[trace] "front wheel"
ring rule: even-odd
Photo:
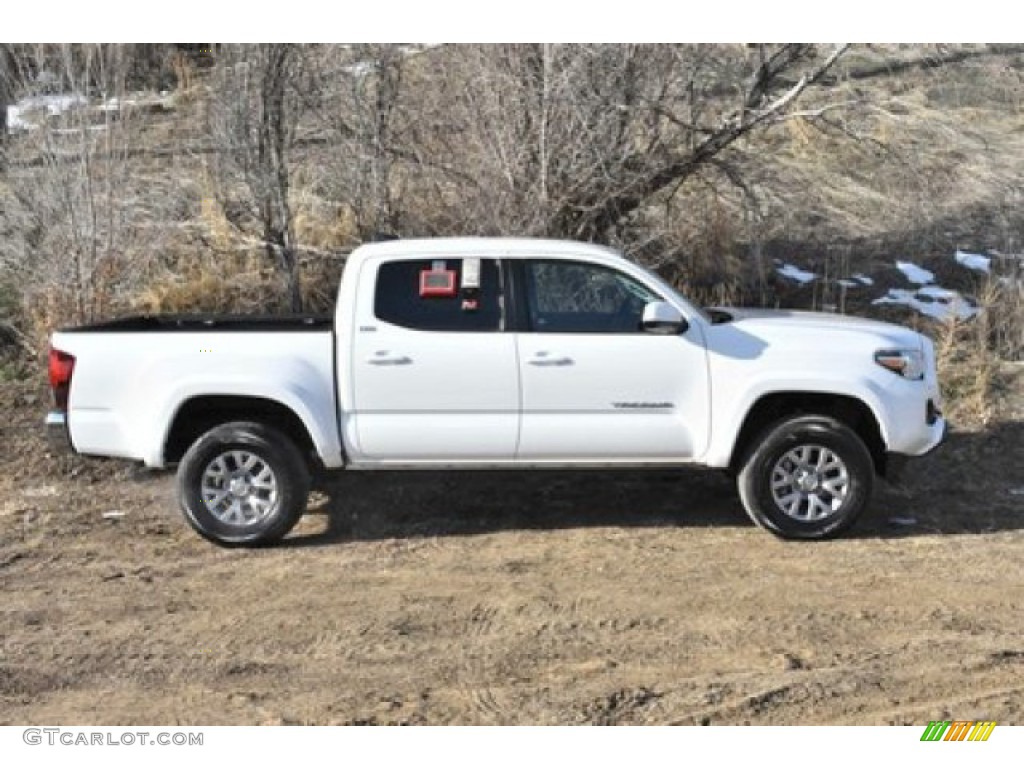
[[[785,538],[802,539],[822,539],[837,535],[848,528],[864,510],[871,496],[874,474],[872,458],[860,437],[843,423],[825,416],[802,416],[783,420],[768,428],[748,452],[737,478],[738,493],[748,514],[757,525]]]
[[[188,523],[205,538],[224,546],[271,544],[286,535],[298,521],[306,508],[310,481],[308,469],[302,455],[292,440],[274,428],[255,422],[231,422],[216,427],[203,434],[187,451],[180,464],[177,476],[177,493],[180,506]]]

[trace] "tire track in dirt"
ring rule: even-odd
[[[709,706],[681,707],[669,712],[672,724],[699,724],[730,722],[776,721],[775,714],[783,710],[787,718],[797,717],[813,722],[815,709],[829,711],[836,701],[843,701],[847,710],[859,713],[858,722],[889,723],[917,715],[918,721],[946,717],[969,717],[957,708],[1001,696],[1015,697],[1024,691],[1024,686],[1005,686],[1007,673],[1016,676],[1024,683],[1024,655],[995,653],[974,660],[968,659],[937,664],[935,659],[943,657],[942,646],[923,641],[909,656],[906,649],[897,649],[887,653],[871,653],[861,660],[817,669],[794,669],[781,673],[740,673],[710,682],[703,701]],[[979,687],[968,694],[950,694],[942,680],[958,678],[966,667],[973,670],[986,669],[996,673],[975,681]],[[679,698],[671,690],[665,694],[666,706]],[[922,686],[910,687],[915,681],[928,681]],[[1011,673],[1004,668],[1009,664],[1018,667]],[[887,706],[879,706],[878,698],[883,698]],[[946,642],[946,646],[957,647],[955,642]]]
[[[513,707],[503,690],[497,690],[492,681],[497,677],[492,656],[491,638],[504,632],[503,608],[492,603],[478,602],[471,606],[462,621],[457,624],[462,627],[454,640],[459,644],[455,651],[461,655],[453,671],[455,689],[471,714],[470,722],[486,725],[499,725],[509,721]]]

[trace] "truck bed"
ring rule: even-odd
[[[277,403],[291,410],[304,424],[327,467],[342,464],[334,376],[334,336],[331,318],[308,316],[150,315],[131,317],[59,331],[52,336],[52,346],[75,359],[66,423],[73,447],[81,453],[139,460],[154,468],[165,464],[164,446],[178,413],[204,398],[239,398]]]
[[[179,315],[163,315],[140,315],[121,318],[109,321],[60,329],[60,333],[103,332],[199,332],[207,330],[222,332],[289,332],[315,330],[329,330],[334,319],[329,315],[208,315],[201,314]]]

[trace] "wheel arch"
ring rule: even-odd
[[[764,394],[753,403],[744,418],[731,452],[728,467],[731,473],[737,472],[752,442],[771,424],[789,416],[819,415],[833,418],[851,428],[864,443],[870,454],[877,474],[885,477],[887,466],[887,450],[878,418],[870,406],[864,401],[854,396],[830,393],[799,391],[785,391]]]
[[[203,395],[190,398],[181,403],[174,414],[162,446],[162,458],[165,465],[171,465],[179,462],[193,442],[208,430],[222,424],[234,421],[254,421],[274,427],[293,440],[311,467],[319,463],[316,445],[305,423],[293,409],[273,399],[255,396],[215,395]]]

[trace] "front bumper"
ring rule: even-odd
[[[45,418],[45,424],[48,443],[54,449],[64,452],[75,452],[71,442],[66,412],[60,411],[50,411]]]
[[[948,429],[948,423],[944,418],[938,417],[933,424],[929,425],[930,438],[922,451],[911,454],[890,452],[886,454],[883,477],[890,482],[899,482],[906,464],[911,460],[931,454],[940,447],[946,436]]]

